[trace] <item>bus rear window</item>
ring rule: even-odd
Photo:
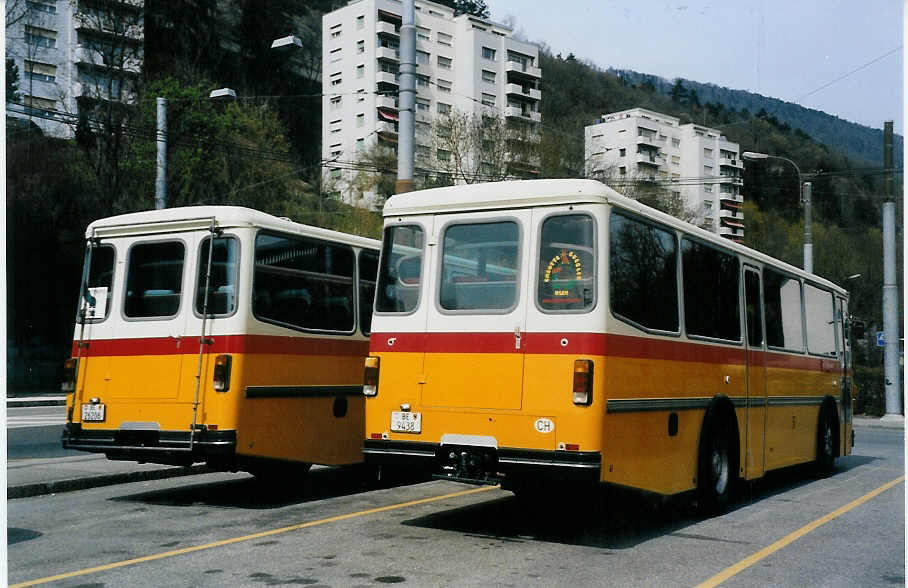
[[[129,318],[171,317],[177,314],[180,306],[185,248],[182,242],[138,243],[130,249],[127,271],[127,281],[124,314]]]
[[[519,229],[514,221],[475,224],[450,225],[444,232],[439,305],[445,310],[507,310],[516,304],[519,263]]]
[[[587,310],[593,307],[596,272],[594,246],[595,227],[592,217],[585,215],[560,215],[547,218],[542,225],[542,230],[539,263],[538,294],[538,304],[544,311],[554,311]]]
[[[351,247],[296,236],[261,233],[256,237],[255,254],[255,269],[253,293],[253,314],[259,319],[297,328],[350,332],[354,330],[354,254]]]
[[[207,271],[211,238],[206,239],[200,248],[198,277],[196,293],[196,311],[199,315],[203,314],[203,307],[205,303],[205,285],[207,280],[209,288],[207,302],[209,315],[228,315],[233,313],[236,307],[236,281],[238,257],[237,239],[227,237],[214,239],[214,249],[210,252],[211,260],[211,271],[209,276]]]
[[[418,305],[421,281],[421,274],[424,246],[424,234],[421,226],[387,226],[384,234],[382,248],[381,263],[379,268],[375,307],[377,312],[399,312],[408,313],[414,311]]]
[[[85,287],[82,305],[85,320],[92,322],[100,322],[108,316],[111,304],[112,290],[112,280],[115,254],[114,247],[107,245],[93,246],[86,256],[86,262],[89,266],[89,273]]]

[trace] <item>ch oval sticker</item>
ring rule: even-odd
[[[534,427],[536,431],[544,434],[553,432],[555,427],[554,423],[551,419],[547,418],[540,418],[535,421]]]

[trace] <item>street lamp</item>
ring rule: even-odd
[[[795,162],[785,157],[755,152],[742,152],[742,158],[751,161],[769,159],[778,159],[790,163],[796,170],[798,178],[799,199],[804,205],[805,230],[803,250],[803,269],[809,273],[813,273],[812,252],[811,213],[811,190],[812,186],[810,182],[802,182],[801,170]]]
[[[213,100],[236,100],[237,96],[235,91],[232,88],[223,88],[217,89],[210,91],[209,98]]]
[[[295,49],[301,49],[303,45],[301,39],[293,34],[282,38],[275,39],[272,43],[270,48],[276,50],[285,51]]]

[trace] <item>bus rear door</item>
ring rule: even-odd
[[[764,332],[761,279],[759,271],[751,266],[744,266],[744,292],[746,316],[747,343],[746,360],[747,373],[746,384],[746,436],[745,461],[745,479],[761,478],[765,470],[765,422],[766,400],[766,354],[764,350]]]
[[[449,409],[456,412],[485,411],[519,411],[522,407],[524,356],[523,338],[526,326],[527,270],[530,211],[495,212],[436,216],[433,235],[436,245],[430,248],[436,270],[428,279],[425,359],[421,403],[428,408]],[[495,437],[494,418],[451,418],[443,424],[442,434],[467,434]]]

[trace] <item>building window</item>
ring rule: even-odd
[[[342,81],[342,79],[339,74],[338,74],[331,77],[330,84],[332,87],[341,85]]]
[[[437,149],[436,156],[439,161],[449,162],[451,157],[451,152],[447,150]]]
[[[56,66],[48,64],[40,63],[26,60],[24,63],[24,67],[25,77],[33,80],[47,82],[55,83]]]
[[[679,166],[680,164],[680,157],[676,155],[672,155],[671,158],[671,162],[673,166]]]
[[[416,52],[416,63],[421,64],[428,65],[429,61],[430,53],[418,50]]]
[[[341,58],[341,48],[338,48],[331,50],[329,54],[329,61],[333,63],[339,61]]]
[[[356,20],[356,28],[359,29],[363,29],[365,25],[364,20],[364,15],[359,15]]]
[[[430,80],[429,76],[422,75],[416,74],[416,85],[419,87],[423,87],[428,88],[430,84]]]
[[[620,148],[619,151],[619,156],[621,157],[625,157],[626,155],[626,148]]]
[[[713,188],[712,186],[707,184],[703,186],[704,190],[704,192],[708,193],[712,193],[713,192]]]
[[[709,148],[704,148],[703,153],[704,153],[704,157],[708,159],[712,159],[713,155],[713,149]]]
[[[56,14],[56,8],[54,4],[42,1],[36,0],[26,0],[26,7],[31,10],[42,12],[49,14]]]
[[[482,93],[482,104],[486,106],[490,106],[494,107],[496,103],[496,97],[490,94]]]
[[[677,138],[673,138],[672,137],[671,142],[672,147],[676,148],[680,147],[680,140]]]
[[[56,106],[56,102],[55,100],[25,95],[27,96],[23,96],[23,104],[33,109],[42,110],[55,110]]]
[[[703,169],[704,173],[704,176],[712,176],[713,174],[713,166],[708,165],[704,165]]]
[[[448,114],[451,110],[451,105],[439,102],[437,104],[437,110],[438,114],[443,114],[441,115]]]
[[[342,96],[335,96],[330,99],[330,110],[339,110],[342,106]]]
[[[363,54],[364,52],[364,40],[361,40],[357,41],[357,54]]]
[[[626,167],[622,166],[620,167],[619,168],[619,174],[623,176],[626,175]]]
[[[452,67],[452,61],[450,58],[439,56],[437,58],[438,67],[441,69],[450,70]]]
[[[417,26],[417,39],[423,41],[430,42],[430,31],[428,28],[422,27]]]
[[[33,47],[52,48],[56,47],[56,32],[51,30],[34,27],[27,25],[25,27],[25,40],[27,44]]]
[[[358,65],[356,68],[356,77],[359,78],[363,78],[364,76],[364,65]]]
[[[364,113],[358,113],[356,117],[356,126],[359,127],[363,127],[364,125],[365,116]]]
[[[428,112],[430,109],[430,101],[425,99],[417,98],[415,103],[417,112]]]
[[[356,150],[361,152],[364,148],[364,143],[365,139],[363,138],[358,138],[356,141]]]
[[[341,26],[342,25],[339,24],[332,26],[330,30],[330,37],[333,39],[340,38],[341,36]]]
[[[482,70],[482,78],[483,82],[493,84],[495,83],[496,76],[495,72],[490,71],[486,70]]]
[[[357,103],[361,103],[365,101],[365,91],[364,89],[360,89],[358,90],[357,91]]]
[[[493,61],[495,61],[496,57],[496,50],[483,46],[482,49],[482,58]]]
[[[451,93],[452,86],[451,82],[446,80],[438,79],[437,82],[437,88],[440,93]]]
[[[449,34],[441,32],[437,32],[437,36],[438,44],[446,46],[452,46],[452,36]]]

